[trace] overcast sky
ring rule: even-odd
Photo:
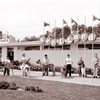
[[[7,31],[18,39],[19,38],[21,39],[25,37],[26,36],[34,36],[32,35],[38,36],[41,34],[43,34],[43,23],[44,21],[51,24],[51,28],[55,26],[55,19],[56,21],[56,26],[61,27],[62,27],[62,19],[64,19],[69,23],[67,24],[71,25],[71,23],[70,19],[72,18],[76,21],[77,21],[77,17],[78,15],[79,19],[78,23],[81,24],[83,23],[84,25],[84,17],[85,15],[87,19],[86,22],[87,25],[92,25],[92,17],[93,13],[96,17],[100,18],[100,0],[0,0],[0,30],[4,32],[2,33],[6,33]],[[46,31],[47,30],[50,28],[46,27]],[[98,23],[97,21],[96,23]]]

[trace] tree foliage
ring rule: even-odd
[[[21,41],[36,41],[40,40],[40,37],[44,36],[46,38],[50,38],[50,37],[58,39],[64,37],[62,38],[67,38],[71,33],[72,30],[73,34],[77,33],[77,31],[78,29],[78,33],[81,34],[85,32],[88,34],[92,33],[93,31],[99,38],[100,36],[100,24],[97,25],[92,28],[92,26],[88,26],[88,27],[82,24],[83,25],[78,25],[74,24],[74,25],[71,26],[73,27],[70,27],[67,25],[62,28],[60,27],[56,27],[52,28],[52,31],[51,32],[47,31],[46,32],[46,33],[41,35],[38,37],[33,36],[31,37],[26,37]]]
[[[33,37],[25,37],[22,41],[22,42],[31,41],[39,41],[39,37],[31,36]]]

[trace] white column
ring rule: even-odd
[[[2,54],[1,52],[2,56],[2,61],[6,59],[7,59],[7,47],[2,47]]]
[[[14,47],[14,60],[18,60],[18,47]]]

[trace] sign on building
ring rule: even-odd
[[[86,41],[88,38],[88,34],[86,33],[82,33],[81,36],[81,41]]]
[[[73,36],[71,35],[66,38],[68,39],[65,39],[65,43],[68,44],[72,44],[73,40]]]
[[[89,42],[91,42],[95,41],[96,37],[96,34],[92,33],[90,33],[88,37]]]
[[[79,34],[75,34],[73,35],[74,41],[75,43],[79,41],[80,39],[80,35]]]

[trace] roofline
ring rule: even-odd
[[[26,42],[8,42],[7,44],[7,42],[0,44],[0,47],[13,47],[18,46],[16,47],[27,46],[41,46],[43,44],[39,41],[28,41]],[[100,38],[99,38],[93,42],[85,41],[86,42],[82,41],[76,42],[79,44],[92,44],[93,43],[100,44]],[[70,44],[64,44],[67,45],[72,45]],[[74,44],[76,43],[71,43]],[[46,44],[45,43],[45,45],[46,45]]]

